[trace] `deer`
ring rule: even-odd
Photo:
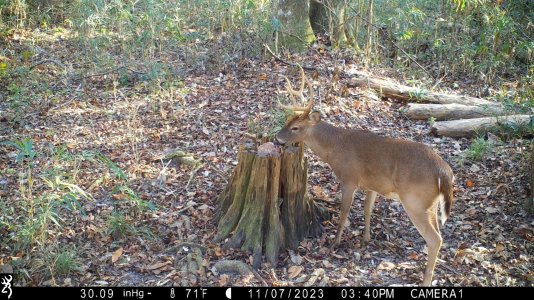
[[[347,218],[352,204],[355,191],[362,188],[366,193],[364,204],[364,218],[365,226],[363,238],[364,245],[370,241],[370,220],[377,194],[400,201],[409,218],[425,241],[428,249],[427,263],[421,286],[431,286],[435,265],[442,243],[442,239],[438,222],[438,205],[441,212],[441,220],[442,226],[450,215],[454,199],[453,194],[454,175],[450,166],[433,150],[422,143],[382,136],[364,129],[347,129],[334,126],[321,120],[319,111],[311,111],[314,101],[313,86],[306,77],[303,69],[299,66],[302,79],[299,90],[294,90],[289,79],[284,76],[286,83],[286,92],[293,100],[293,105],[284,105],[278,100],[278,105],[295,113],[275,136],[275,143],[282,145],[303,142],[322,160],[328,164],[341,184],[341,192],[342,196],[338,226],[333,246],[339,245]],[[295,106],[295,98],[299,98],[306,106]],[[308,102],[303,94],[305,85],[308,85]]]

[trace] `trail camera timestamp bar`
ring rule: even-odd
[[[283,299],[406,299],[468,299],[519,298],[532,292],[532,288],[525,287],[521,288],[512,288],[434,287],[429,288],[411,287],[257,287],[131,287],[12,287],[1,289],[0,300],[5,299],[13,300],[26,299],[103,299],[111,300],[120,299],[138,300],[151,299],[157,300],[192,299],[199,299],[203,300],[216,299],[220,300],[231,299],[248,299],[252,300]]]

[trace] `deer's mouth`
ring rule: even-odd
[[[276,136],[275,137],[273,141],[274,144],[279,146],[283,146],[285,143],[285,141],[281,140]]]

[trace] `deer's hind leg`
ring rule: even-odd
[[[442,238],[438,226],[437,217],[438,219],[437,211],[438,201],[429,202],[421,201],[421,199],[411,197],[413,198],[406,198],[401,201],[410,219],[426,242],[428,250],[428,256],[427,263],[423,279],[422,286],[430,286],[431,284],[437,257],[442,244]]]

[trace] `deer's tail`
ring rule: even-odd
[[[441,174],[438,178],[438,186],[440,195],[444,197],[441,200],[441,221],[442,225],[444,224],[450,215],[453,202],[454,202],[453,192],[453,188],[454,176],[451,171],[449,172],[441,172]]]

